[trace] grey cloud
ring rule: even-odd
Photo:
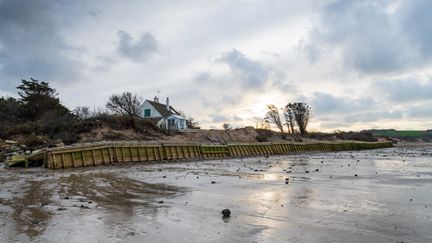
[[[151,33],[144,33],[136,40],[128,33],[124,31],[119,31],[118,34],[119,40],[119,44],[117,50],[122,56],[130,60],[135,61],[145,61],[149,59],[153,54],[157,52],[158,48],[158,44],[156,40]]]
[[[409,1],[401,1],[401,5],[398,9],[398,19],[404,32],[411,42],[416,44],[415,45],[418,49],[420,54],[429,58],[432,56],[432,47],[430,43],[432,42],[432,27],[430,23],[432,23],[432,5],[431,1],[427,0],[411,0]]]
[[[373,98],[369,97],[364,97],[356,99],[348,97],[338,97],[330,94],[319,92],[314,92],[312,96],[306,97],[301,97],[297,100],[305,100],[310,103],[315,113],[320,114],[327,114],[342,113],[359,111],[363,111],[375,107],[376,102]]]
[[[227,116],[219,115],[213,115],[211,116],[212,118],[212,122],[215,123],[225,122],[229,121],[229,118]]]
[[[221,57],[216,60],[217,63],[223,63],[228,65],[233,73],[237,78],[237,80],[241,82],[243,86],[252,89],[261,88],[265,83],[268,79],[269,73],[264,66],[264,65],[257,61],[255,61],[249,58],[242,53],[235,49],[232,49],[231,51],[224,53]]]
[[[432,52],[429,44],[432,39],[432,31],[429,23],[432,18],[427,10],[432,8],[430,1],[404,1],[400,9],[410,9],[405,11],[398,11],[394,13],[387,11],[392,3],[371,0],[367,1],[352,1],[336,0],[325,6],[321,11],[319,24],[311,30],[308,41],[299,45],[312,62],[329,51],[338,50],[341,56],[343,66],[355,70],[366,73],[377,73],[396,72],[423,65],[425,60],[430,59]],[[428,52],[422,51],[423,46]]]
[[[373,89],[378,91],[380,96],[381,95],[393,102],[410,102],[422,100],[432,100],[432,83],[429,79],[427,82],[422,82],[414,78],[408,78],[410,79],[390,80],[385,80],[379,81],[374,83],[372,87]]]
[[[428,103],[430,104],[419,105],[411,106],[406,107],[405,110],[404,114],[409,118],[428,118],[432,117],[432,108],[431,110],[432,104]]]
[[[349,123],[362,122],[374,122],[379,121],[385,119],[398,119],[402,117],[403,113],[399,111],[378,111],[374,112],[362,112],[358,114],[350,115],[346,117],[345,118],[345,122]]]
[[[63,82],[73,80],[79,77],[79,70],[83,69],[82,63],[74,56],[83,50],[70,46],[64,39],[60,33],[62,29],[58,15],[59,4],[52,1],[36,0],[32,1],[18,0],[2,0],[0,4],[0,75],[3,89],[11,90],[18,83],[21,78],[33,77],[42,80]]]
[[[243,118],[242,120],[242,118],[238,116],[234,116],[233,119],[233,121],[238,122],[240,122],[244,120]]]
[[[202,72],[198,73],[194,78],[193,76],[193,81],[199,84],[204,84],[208,82],[213,81],[213,79],[210,73],[208,72]]]

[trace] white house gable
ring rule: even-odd
[[[141,117],[146,118],[162,118],[162,116],[148,100],[145,100],[141,105],[139,109],[139,114],[140,112]]]
[[[173,107],[169,105],[169,99],[167,96],[166,104],[159,103],[159,98],[155,96],[154,101],[146,100],[140,105],[139,110],[139,115],[144,118],[151,119],[157,121],[157,125],[161,128],[167,130],[182,130],[187,129],[187,119],[181,116]]]

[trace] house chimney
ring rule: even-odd
[[[170,97],[167,97],[166,102],[166,108],[169,112],[170,111],[169,98]]]
[[[156,95],[154,98],[154,102],[155,102],[159,103],[159,99]]]

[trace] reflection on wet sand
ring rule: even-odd
[[[432,168],[424,148],[408,150],[407,156],[398,148],[384,150],[284,156],[265,158],[251,158],[241,159],[106,167],[59,171],[37,171],[24,174],[17,170],[2,170],[3,175],[0,179],[0,242],[7,242],[236,242],[428,242],[432,240],[430,236],[432,181]],[[232,213],[231,218],[223,218],[220,211],[228,207]]]
[[[31,237],[36,237],[44,231],[52,215],[52,213],[46,210],[45,206],[50,202],[51,192],[45,188],[43,188],[43,183],[39,181],[26,181],[25,183],[26,187],[24,192],[20,195],[9,198],[0,198],[0,205],[8,207],[12,209],[11,217],[4,217],[3,220],[8,221],[13,219],[14,230],[18,235],[23,233]]]

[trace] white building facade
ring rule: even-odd
[[[142,118],[152,120],[156,122],[157,126],[164,130],[175,130],[179,131],[187,129],[187,119],[180,115],[180,113],[175,110],[169,103],[169,98],[167,98],[165,104],[159,103],[159,98],[155,96],[154,101],[146,100],[140,105],[139,110],[139,114]]]

